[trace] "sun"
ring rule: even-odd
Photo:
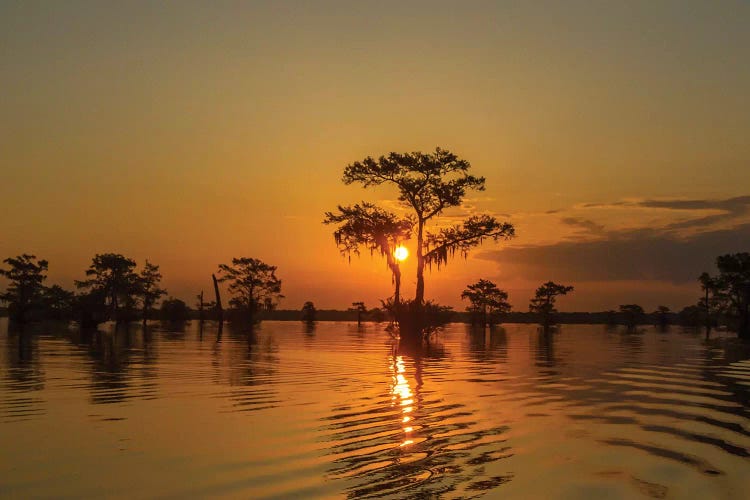
[[[399,246],[394,250],[393,254],[397,261],[403,261],[407,259],[409,252],[407,248],[403,246]]]

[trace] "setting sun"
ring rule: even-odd
[[[10,459],[0,464],[0,498],[80,497],[99,490],[115,497],[443,498],[485,495],[490,498],[686,497],[741,498],[750,486],[750,47],[750,0],[592,1],[262,1],[182,2],[0,0],[0,178],[0,443]],[[185,440],[198,422],[212,431]]]
[[[402,261],[406,260],[409,254],[409,252],[407,248],[403,246],[398,246],[394,251],[394,256],[398,261]]]

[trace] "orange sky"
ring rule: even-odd
[[[77,2],[3,3],[0,7],[0,81],[4,82],[0,110],[0,256],[31,252],[50,261],[50,281],[71,288],[96,253],[117,252],[161,265],[168,291],[185,300],[210,287],[210,273],[235,256],[253,256],[278,266],[288,309],[312,299],[319,308],[344,307],[356,299],[371,305],[390,294],[390,276],[383,262],[366,256],[349,264],[339,256],[322,214],[338,205],[366,199],[390,204],[396,193],[386,188],[365,190],[339,182],[345,164],[370,155],[446,147],[472,162],[474,173],[487,177],[487,192],[471,194],[461,213],[492,213],[517,223],[518,238],[510,244],[489,245],[427,277],[427,296],[458,307],[463,286],[485,276],[509,291],[512,305],[524,311],[533,288],[546,279],[566,280],[578,290],[560,303],[563,310],[616,308],[620,303],[681,307],[697,297],[694,279],[720,252],[747,251],[749,182],[750,80],[750,6],[744,2],[533,2],[410,3],[288,2],[150,4],[133,2],[117,5]],[[413,294],[413,272],[406,270],[404,293]]]

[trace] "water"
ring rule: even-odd
[[[138,324],[115,332],[111,326],[88,336],[58,325],[42,327],[30,334],[7,333],[7,320],[0,322],[0,497],[237,497],[248,498],[379,497],[636,498],[745,498],[750,479],[750,350],[728,337],[705,342],[701,334],[674,328],[666,333],[647,328],[632,335],[598,326],[567,325],[548,337],[529,325],[509,325],[491,333],[471,334],[464,325],[451,325],[431,346],[419,350],[401,347],[379,326],[320,322],[313,331],[293,322],[265,322],[252,336],[225,326],[220,339],[213,323],[199,331],[197,321],[180,328],[154,324],[144,330]]]

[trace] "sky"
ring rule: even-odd
[[[508,292],[515,310],[525,310],[536,286],[550,279],[576,286],[575,292],[559,301],[560,310],[608,310],[624,303],[680,308],[698,300],[697,275],[712,270],[717,254],[750,250],[750,3],[745,1],[451,2],[20,2],[0,1],[0,257],[31,253],[50,261],[48,282],[72,288],[97,253],[114,252],[160,265],[169,294],[191,302],[198,292],[211,290],[211,273],[235,256],[255,257],[275,266],[283,284],[282,308],[299,308],[309,299],[319,308],[343,308],[360,299],[371,307],[392,293],[389,271],[381,258],[342,259],[323,220],[325,210],[367,199],[393,209],[398,194],[386,187],[365,188],[340,182],[345,165],[370,155],[446,148],[472,163],[472,173],[486,177],[486,191],[467,194],[464,206],[448,212],[439,224],[452,223],[469,214],[488,213],[515,224],[518,237],[509,242],[490,243],[426,276],[426,297],[461,309],[460,291],[480,278],[491,279]],[[403,293],[414,294],[414,259],[405,262]]]

